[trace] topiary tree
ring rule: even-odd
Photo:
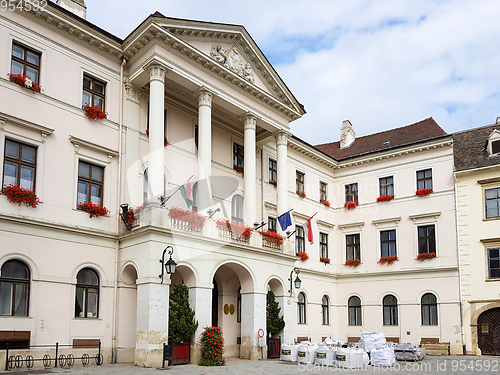
[[[275,301],[275,295],[273,291],[268,291],[267,298],[266,324],[267,332],[273,334],[277,334],[282,331],[286,324],[282,316],[279,316],[281,308],[279,307],[279,303]]]
[[[189,288],[183,284],[175,284],[170,294],[169,311],[169,331],[168,333],[169,341],[175,343],[186,342],[190,341],[198,326],[198,322],[194,320],[195,311],[190,308],[189,301]]]

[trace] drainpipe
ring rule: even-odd
[[[118,322],[117,311],[118,307],[118,295],[117,291],[118,283],[118,267],[119,247],[118,230],[120,223],[120,216],[117,214],[117,234],[115,242],[115,257],[114,276],[113,299],[112,339],[112,344],[111,363],[117,363],[117,351],[118,349],[117,344]],[[123,121],[123,84],[124,66],[127,61],[124,57],[120,67],[119,105],[119,117],[118,152],[117,194],[117,203],[116,207],[120,210],[121,198],[121,193],[122,157],[122,143]]]

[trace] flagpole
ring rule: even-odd
[[[277,216],[280,217],[294,210],[293,208],[287,211],[281,215]]]
[[[182,186],[184,186],[185,183],[181,185],[169,196],[167,197],[160,196],[159,198],[161,202],[161,204],[163,207],[165,203],[178,191],[179,191]],[[192,176],[188,178],[187,182],[192,178],[194,177],[194,173]]]

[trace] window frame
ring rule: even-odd
[[[275,159],[269,158],[268,164],[269,170],[269,174],[268,179],[269,183],[272,183],[273,179],[277,184],[277,162]]]
[[[437,257],[437,227],[435,223],[428,223],[430,224],[425,224],[417,225],[417,255],[419,254],[426,253],[430,253],[435,252]],[[428,235],[421,237],[420,234],[420,228],[430,228],[428,227],[433,227],[434,231],[433,232],[433,238]],[[421,240],[425,238],[427,251],[421,251]],[[432,251],[429,246],[429,242],[428,242],[431,237],[433,240],[434,250]]]
[[[84,182],[88,182],[90,184],[88,189],[87,200],[81,202],[91,202],[91,196],[92,198],[91,192],[92,184],[101,186],[100,202],[99,205],[104,206],[104,195],[105,177],[106,167],[101,165],[96,164],[88,161],[84,159],[80,158],[77,164],[77,188],[76,201],[77,209],[79,204],[78,191],[78,187],[80,180]],[[89,172],[89,179],[84,178],[80,177],[79,173],[80,167],[80,163],[84,163],[90,165]],[[102,182],[92,180],[92,167],[96,167],[102,169]]]
[[[300,171],[296,170],[296,191],[303,192],[305,192],[305,173]]]
[[[241,323],[241,285],[238,289],[237,294],[237,298],[236,313],[236,317],[237,323]]]
[[[322,181],[320,181],[319,184],[319,189],[320,201],[321,199],[325,200],[328,200],[328,184]]]
[[[297,298],[297,307],[298,317],[297,324],[307,324],[307,313],[306,311],[307,299],[304,292],[299,292]],[[300,298],[302,296],[303,300],[302,302]]]
[[[379,231],[380,247],[380,256],[382,257],[393,256],[397,256],[398,251],[397,250],[397,231],[396,229],[388,228],[389,229],[384,229]],[[383,233],[388,233],[390,232],[394,232],[394,240],[391,240],[389,235],[387,240],[383,240],[382,237]],[[384,248],[383,244],[385,243],[389,244],[388,245],[388,254],[384,256]],[[394,254],[391,253],[391,244],[394,244]]]
[[[421,325],[426,326],[437,326],[439,325],[438,314],[438,303],[437,298],[435,294],[430,292],[426,292],[428,293],[423,294],[420,300],[421,310]],[[428,295],[434,296],[435,302],[429,303],[423,303],[423,298]],[[424,320],[424,310],[428,308],[428,320]],[[431,312],[432,313],[436,314],[431,316]],[[431,308],[435,307],[435,309],[434,310]],[[435,321],[434,325],[433,321]]]
[[[358,201],[358,183],[356,182],[357,183],[346,184],[344,185],[345,189],[345,203],[350,202]]]
[[[239,194],[234,194],[232,198],[231,199],[231,218],[233,222],[239,223],[243,223],[244,221],[244,199],[243,195]]]
[[[398,301],[397,297],[391,294],[385,295],[382,301],[383,313],[383,325],[386,326],[397,326],[399,325],[398,318]],[[395,303],[386,303],[386,299],[391,296],[395,301]],[[388,317],[388,319],[385,318]],[[386,321],[387,319],[388,323]]]
[[[490,186],[488,187],[484,187],[483,192],[484,206],[483,204],[484,210],[484,216],[485,220],[493,220],[500,219],[500,186]],[[497,210],[497,216],[488,217],[488,210],[487,206],[490,199],[492,200],[496,200]],[[497,190],[497,197],[493,198],[488,198],[486,197],[487,191],[491,191],[492,190]]]
[[[31,271],[29,266],[24,262],[18,259],[10,259],[5,261],[0,268],[0,283],[7,283],[11,284],[11,294],[10,298],[11,306],[11,310],[9,314],[1,315],[0,316],[21,317],[29,317],[30,305],[31,279]],[[14,262],[22,264],[26,268],[27,272],[27,279],[21,279],[10,277],[1,276],[6,272],[1,270],[10,262]],[[27,287],[26,300],[25,302],[26,306],[26,315],[16,314],[16,289],[17,285],[23,285]]]
[[[489,247],[486,249],[487,253],[487,272],[488,280],[500,280],[500,246],[498,247]],[[494,270],[497,270],[498,274],[499,274],[498,277],[492,277],[491,274],[492,269],[491,265],[492,261],[496,261],[498,263]],[[497,251],[498,252],[497,257],[493,258],[492,258],[489,253],[493,251]]]
[[[305,252],[305,234],[304,227],[301,225],[296,225],[295,242],[295,253],[297,256],[298,252]]]
[[[10,68],[10,72],[12,75],[12,60],[24,65],[23,66],[23,73],[21,74],[28,76],[26,72],[27,66],[38,71],[38,81],[31,78],[33,82],[40,84],[41,74],[42,53],[31,48],[21,43],[12,40],[11,53]],[[28,51],[38,56],[39,63],[38,66],[27,61]],[[24,53],[24,60],[14,56],[13,53],[14,46],[18,47],[23,49]]]
[[[351,296],[348,300],[348,325],[351,326],[362,326],[362,302],[360,297],[358,296]],[[353,305],[350,303],[356,299],[359,301],[359,305]]]
[[[329,258],[328,253],[329,253],[328,244],[328,234],[323,232],[320,232],[319,235],[319,239],[320,239],[319,243],[320,251],[320,257],[322,257]]]
[[[199,139],[199,126],[200,125],[196,124],[194,126],[194,143],[195,147],[194,154],[197,155],[198,155]]]
[[[353,233],[349,234],[345,234],[345,242],[346,248],[345,246],[346,251],[345,256],[346,254],[346,261],[349,260],[359,259],[361,262],[361,238],[360,233]],[[353,247],[353,258],[349,258],[349,247]],[[358,239],[358,241],[351,244],[348,243],[348,238]],[[359,257],[356,258],[356,252]]]
[[[268,217],[268,230],[272,232],[277,233],[277,218],[269,216]]]
[[[235,142],[233,142],[233,168],[235,167],[239,167],[244,168],[244,146],[242,146]]]
[[[30,167],[34,169],[34,175],[32,183],[33,185],[33,191],[36,192],[36,178],[37,172],[38,150],[38,146],[34,146],[30,144],[12,139],[8,138],[5,138],[4,147],[4,159],[3,166],[2,183],[2,187],[5,187],[5,180],[6,162],[14,163],[17,164],[17,169],[16,186],[20,186],[21,180],[21,170],[22,166]],[[24,146],[29,147],[35,149],[35,158],[34,163],[31,163],[22,161],[22,147]],[[19,155],[17,160],[12,158],[6,155],[7,149],[7,142],[17,143],[19,148]]]
[[[426,168],[428,169],[418,170],[416,172],[416,183],[417,189],[415,190],[428,189],[433,189],[433,177],[432,168]],[[430,176],[426,177],[426,172],[430,172]],[[419,185],[421,181],[423,185],[421,188]],[[420,178],[418,173],[422,173],[423,174]],[[428,182],[430,182],[430,186],[429,187]]]
[[[102,98],[103,105],[101,107],[102,111],[105,112],[106,106],[106,100],[107,82],[100,79],[88,73],[84,72],[82,80],[82,106],[86,105],[85,104],[84,99],[84,90],[91,95],[91,103],[87,103],[91,106],[94,106],[95,96]],[[84,84],[84,79],[88,79],[92,81],[92,89],[86,88]],[[103,86],[103,94],[102,94],[95,90],[95,86],[96,82]]]
[[[321,306],[322,318],[322,325],[330,325],[329,312],[329,308],[330,300],[328,296],[326,294],[322,296]],[[326,298],[326,302],[325,304],[325,300]],[[325,318],[326,316],[326,320]]]
[[[89,267],[85,267],[80,269],[76,277],[77,281],[75,285],[75,309],[74,318],[85,319],[99,319],[100,295],[100,286],[101,286],[99,273],[95,270]],[[78,275],[84,271],[90,271],[94,273],[97,279],[97,285],[89,284],[78,284]],[[97,290],[96,296],[97,294],[96,316],[88,317],[89,311],[88,300],[89,289],[93,289]],[[79,288],[84,290],[85,299],[85,303],[83,307],[83,316],[77,315],[77,311],[76,307],[77,303],[77,296]]]
[[[394,177],[392,176],[389,176],[385,177],[379,178],[379,196],[395,195],[394,194]]]

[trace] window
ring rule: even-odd
[[[237,318],[237,323],[241,323],[241,287],[239,287],[237,293],[237,306],[236,310]]]
[[[197,182],[192,185],[192,200],[193,198],[192,204],[192,208],[191,206],[192,211],[198,211],[198,182]]]
[[[102,204],[103,188],[103,182],[104,168],[85,162],[81,161],[79,162],[78,177],[78,185],[77,204],[80,204],[84,202],[91,202],[100,205]]]
[[[380,178],[379,181],[380,192],[380,196],[393,195],[394,195],[393,177],[388,177],[384,178]]]
[[[269,183],[271,183],[276,184],[277,180],[277,162],[274,160],[273,159],[269,159]]]
[[[328,234],[322,233],[320,231],[320,256],[323,257],[328,258]]]
[[[354,184],[349,184],[345,185],[345,202],[357,201],[358,199],[358,184],[356,183],[352,183]]]
[[[92,106],[99,107],[104,111],[105,107],[105,91],[106,85],[105,83],[85,74],[84,73],[83,80],[83,86],[82,105],[88,104]]]
[[[232,206],[231,204],[232,212],[232,221],[239,223],[243,223],[243,197],[240,195],[234,195],[232,199]]]
[[[304,173],[297,171],[296,172],[296,191],[303,192],[304,192]]]
[[[149,187],[148,180],[148,172],[147,168],[144,172],[143,189],[143,204],[146,205],[148,201],[148,185]]]
[[[500,248],[492,248],[487,250],[488,258],[488,278],[491,279],[499,279],[500,277]]]
[[[30,280],[30,271],[26,264],[17,260],[9,260],[2,265],[0,273],[0,315],[17,316],[28,316]]]
[[[322,299],[322,324],[325,325],[329,325],[329,300],[328,296],[324,295]]]
[[[496,188],[488,189],[485,190],[485,202],[486,218],[496,218],[500,217],[500,187]]]
[[[268,230],[273,232],[276,233],[277,231],[277,219],[272,217],[268,217]]]
[[[429,225],[427,226],[420,226],[417,228],[418,232],[418,254],[425,253],[429,253],[436,252],[435,233],[435,225]]]
[[[350,260],[359,259],[360,261],[360,234],[353,234],[351,235],[346,235],[346,260]]]
[[[37,149],[34,147],[10,140],[6,139],[5,144],[4,170],[3,181],[3,187],[11,185],[19,186],[26,189],[35,190],[36,164],[36,153]]]
[[[13,43],[12,49],[11,74],[21,74],[30,77],[32,81],[39,83],[40,63],[41,55],[40,53],[16,43]]]
[[[295,253],[304,252],[305,250],[305,243],[304,228],[301,226],[296,226],[295,239]]]
[[[383,300],[383,325],[398,325],[398,305],[396,297],[392,295],[386,295]]]
[[[438,325],[437,304],[437,299],[435,295],[431,293],[427,293],[422,296],[421,303],[421,307],[422,325]]]
[[[496,154],[500,153],[500,140],[496,140],[498,141],[491,141],[492,153],[492,154]]]
[[[381,254],[381,257],[394,256],[398,255],[397,254],[396,247],[396,230],[388,230],[384,231],[381,231],[380,234]]]
[[[197,124],[196,123],[194,130],[194,134],[195,150],[195,154],[198,154],[199,135],[199,128]]]
[[[362,324],[361,303],[361,301],[359,297],[355,296],[349,298],[348,303],[348,324],[352,326],[361,326]]]
[[[320,199],[323,200],[327,200],[327,184],[323,182],[320,182]]]
[[[433,188],[432,179],[432,169],[425,169],[427,170],[417,171],[417,190],[424,189],[431,189]]]
[[[75,307],[75,317],[86,318],[98,318],[99,292],[99,279],[97,274],[93,269],[85,268],[80,270],[77,276]]]
[[[235,143],[233,143],[233,167],[239,167],[243,168],[244,166],[244,150],[243,146],[241,146]]]
[[[303,292],[298,293],[298,303],[297,301],[298,309],[298,324],[306,324],[306,300],[305,296]]]

